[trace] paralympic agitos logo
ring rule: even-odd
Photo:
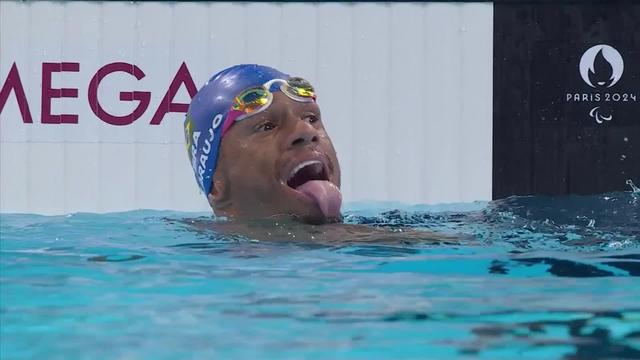
[[[591,103],[592,106],[588,113],[589,117],[593,118],[597,124],[601,124],[606,121],[611,121],[614,117],[614,104],[624,102],[637,102],[637,94],[630,92],[616,92],[609,89],[614,87],[621,79],[625,69],[624,59],[618,50],[609,45],[604,44],[600,44],[591,47],[586,50],[581,57],[578,65],[579,73],[582,79],[594,91],[588,92],[566,92],[566,102],[572,102]]]

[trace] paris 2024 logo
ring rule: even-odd
[[[619,82],[625,70],[625,66],[623,58],[619,51],[610,45],[604,44],[599,44],[589,48],[585,51],[580,59],[579,66],[579,72],[584,82],[595,91],[590,92],[568,92],[566,95],[566,102],[575,102],[594,103],[588,114],[592,118],[599,124],[613,120],[613,103],[626,102],[637,102],[637,96],[635,93],[623,92],[614,92],[611,88]]]

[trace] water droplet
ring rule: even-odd
[[[613,248],[618,248],[622,246],[621,242],[615,241],[610,243],[609,242],[608,247]]]
[[[626,137],[624,137],[623,140],[624,142],[628,142],[628,138]]]
[[[595,221],[594,219],[590,219],[589,223],[588,223],[587,227],[592,228],[596,227],[595,226]]]
[[[614,241],[608,244],[610,245],[607,245],[611,248],[621,248],[630,245],[630,240],[625,240],[623,241]]]

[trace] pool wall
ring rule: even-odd
[[[492,4],[377,4],[290,4],[172,3],[4,2],[0,2],[0,81],[11,86],[0,116],[0,211],[54,214],[82,211],[103,212],[143,208],[197,211],[209,209],[204,197],[198,191],[184,148],[182,124],[189,95],[215,72],[236,63],[263,63],[309,79],[317,88],[324,121],[338,151],[343,174],[343,193],[346,202],[370,200],[431,203],[485,200],[491,197],[492,67]],[[148,105],[137,119],[132,113],[140,101],[129,101],[133,92],[150,92]]]

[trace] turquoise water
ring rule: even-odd
[[[258,242],[239,236],[232,237],[194,229],[189,222],[207,220],[207,214],[143,211],[107,214],[75,214],[64,216],[0,215],[0,359],[370,359],[374,358],[453,359],[640,359],[640,196],[629,191],[586,197],[515,197],[495,202],[436,206],[409,206],[400,204],[360,203],[346,207],[346,222],[391,229],[406,228],[435,231],[467,239],[461,244],[404,244],[401,238],[385,243],[325,245],[304,241]]]

